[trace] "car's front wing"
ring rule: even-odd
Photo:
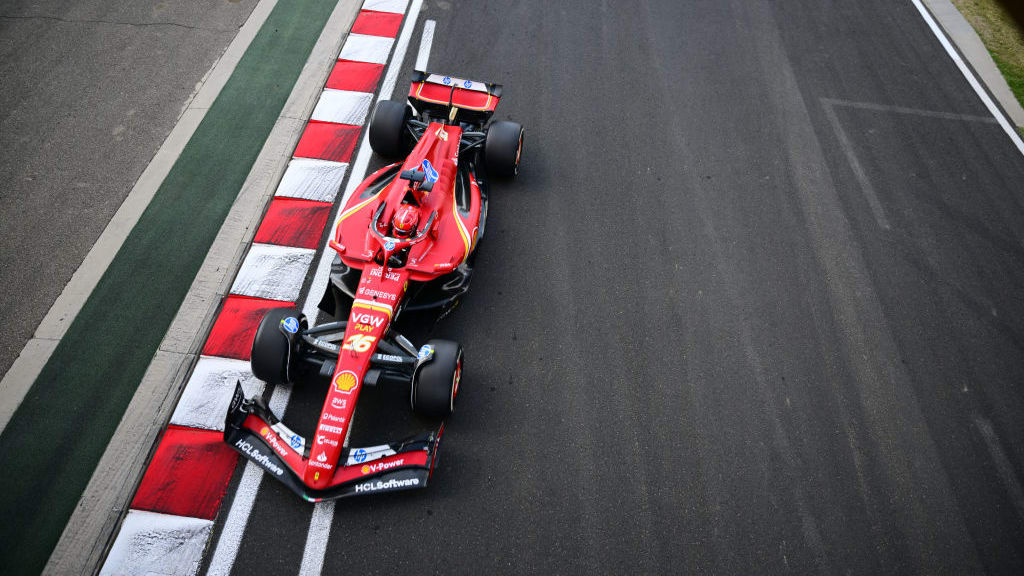
[[[276,418],[260,398],[246,399],[239,383],[236,388],[226,417],[224,439],[234,449],[308,501],[314,502],[356,495],[425,487],[430,479],[444,426],[437,431],[398,442],[363,448],[345,448],[337,465],[309,460],[311,451],[306,440],[293,433]],[[333,475],[331,485],[324,490],[314,490],[302,482],[303,472],[307,466],[313,466]]]

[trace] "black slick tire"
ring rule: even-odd
[[[306,321],[299,310],[288,308],[276,308],[269,310],[259,324],[253,343],[251,354],[251,366],[254,376],[270,384],[280,384],[287,383],[290,371],[289,361],[294,363],[296,359],[294,354],[290,354],[288,339],[280,327],[282,321],[290,316],[299,319],[300,330],[306,328]]]
[[[444,418],[452,413],[459,386],[463,364],[463,348],[457,343],[445,340],[431,340],[426,343],[434,347],[434,358],[419,368],[413,379],[411,395],[412,410],[417,414],[429,418]]]
[[[491,124],[487,131],[484,146],[484,157],[488,174],[493,177],[511,179],[517,175],[523,144],[524,130],[520,124],[508,121],[499,121]]]
[[[384,158],[397,158],[404,157],[410,150],[409,144],[411,140],[406,131],[406,125],[411,116],[411,110],[405,105],[397,102],[385,100],[377,103],[370,121],[369,132],[369,140],[372,150]]]

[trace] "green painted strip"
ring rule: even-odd
[[[336,2],[332,0],[291,0],[277,4],[153,199],[51,357],[0,438],[0,511],[0,555],[3,574],[35,574],[41,571],[62,532],[215,237],[274,124]]]

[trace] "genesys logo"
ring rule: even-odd
[[[361,484],[357,484],[354,489],[357,493],[383,490],[387,490],[403,488],[414,487],[419,485],[419,478],[412,478],[410,479],[393,479],[386,481],[379,481],[381,480],[366,482]]]
[[[335,397],[331,399],[331,406],[336,409],[342,410],[347,407],[347,399]],[[335,416],[329,413],[325,413],[324,417],[333,421],[344,422],[344,417]]]
[[[321,423],[318,428],[320,430],[326,432],[337,434],[341,434],[344,432],[344,428],[339,426],[335,426]]]
[[[316,444],[321,445],[338,446],[338,442],[326,436],[322,435],[316,435]]]
[[[374,289],[370,289],[360,286],[358,290],[358,294],[370,298],[378,298],[390,301],[397,301],[397,295],[385,291]]]
[[[362,466],[361,471],[363,475],[376,473],[402,466],[404,462],[404,458],[389,462],[382,462],[374,464],[366,464]]]

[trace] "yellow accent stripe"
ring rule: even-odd
[[[392,315],[392,308],[386,305],[375,303],[360,299],[356,299],[353,303],[353,307],[367,308],[372,310],[386,313],[390,319]]]
[[[338,220],[339,223],[358,211],[377,198],[383,190],[382,190],[364,201],[342,213]]]
[[[452,199],[453,215],[465,246],[465,254],[464,259],[469,257],[471,247],[471,243],[468,231],[467,231],[457,210],[457,201],[455,197],[455,182],[458,178],[453,178]]]

